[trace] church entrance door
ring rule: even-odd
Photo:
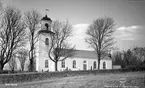
[[[83,70],[87,70],[87,64],[83,64]]]

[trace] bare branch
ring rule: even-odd
[[[98,58],[98,68],[99,70],[100,62],[101,57],[103,57],[103,55],[112,49],[115,49],[113,48],[115,43],[114,41],[114,37],[113,39],[112,35],[114,32],[115,31],[114,26],[114,21],[113,19],[109,17],[104,17],[106,18],[99,18],[93,21],[93,22],[89,27],[86,33],[86,34],[90,36],[87,38],[86,37],[86,42],[96,51]]]
[[[25,37],[26,33],[24,25],[22,21],[22,19],[20,11],[18,9],[10,7],[7,7],[5,11],[4,16],[1,23],[0,38],[0,50],[1,48],[0,55],[0,63],[1,61],[0,65],[1,65],[0,67],[2,67],[12,58],[12,56],[18,48],[25,45]],[[1,68],[2,71],[3,68]]]
[[[23,48],[21,49],[19,49],[18,52],[18,56],[17,56],[20,62],[21,70],[22,71],[24,71],[25,63],[26,60],[28,55],[28,50],[27,50]]]
[[[68,43],[67,39],[72,36],[72,27],[69,23],[68,21],[64,22],[61,22],[57,20],[52,24],[52,29],[55,34],[53,34],[55,35],[51,37],[51,45],[49,50],[48,55],[52,61],[53,61],[56,65],[58,61],[61,61],[68,58],[69,57],[73,56],[74,47],[71,47],[71,44]],[[55,67],[56,72],[57,71],[57,67]],[[65,58],[60,58],[63,57]]]
[[[29,54],[30,66],[29,71],[34,71],[33,63],[35,63],[33,61],[35,56],[35,52],[34,54],[35,50],[35,44],[36,44],[38,40],[38,36],[37,32],[38,28],[38,25],[40,21],[40,14],[35,10],[31,10],[25,13],[25,24],[27,27],[29,31],[29,39],[30,47]]]

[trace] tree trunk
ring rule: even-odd
[[[32,72],[33,70],[33,59],[31,58],[30,60],[29,71]]]
[[[33,63],[34,55],[33,54],[34,48],[33,44],[34,45],[32,42],[31,48],[29,52],[29,58],[30,62],[29,67],[29,71],[32,72],[33,70]]]
[[[2,64],[0,64],[0,72],[2,72],[4,67],[4,65]]]
[[[100,58],[101,58],[100,54],[98,54],[98,71],[100,68]]]
[[[98,57],[98,71],[100,68],[100,59]]]
[[[21,66],[21,70],[23,73],[24,69],[24,66]]]
[[[55,71],[58,71],[57,66],[57,64],[59,63],[55,62]]]
[[[14,67],[12,67],[11,72],[14,73]]]

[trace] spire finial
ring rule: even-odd
[[[45,9],[46,11],[46,16],[47,14],[47,13],[49,10],[50,9]]]

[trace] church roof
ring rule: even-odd
[[[96,52],[94,51],[80,50],[75,50],[75,53],[73,57],[81,58],[88,59],[97,59],[98,58]],[[104,60],[111,60],[111,58],[107,56],[105,56],[101,59]]]
[[[97,55],[95,51],[91,51],[81,50],[75,50],[75,53],[73,57],[83,58],[87,58],[90,59],[88,58],[96,59],[97,57]]]
[[[44,16],[41,20],[51,21],[52,23],[52,21],[49,17],[48,18],[46,14],[45,17]]]
[[[97,59],[98,58],[97,55],[95,51],[81,50],[74,50],[74,56],[72,56],[78,58],[91,59]],[[107,56],[106,55],[105,57],[101,59],[105,60],[111,60],[111,58]],[[67,50],[67,49],[66,48],[66,50]]]
[[[47,30],[41,30],[40,29],[39,34],[41,33],[45,33],[56,34],[54,32]]]
[[[111,58],[107,56],[103,57],[105,58],[102,58],[102,60],[111,60]]]

